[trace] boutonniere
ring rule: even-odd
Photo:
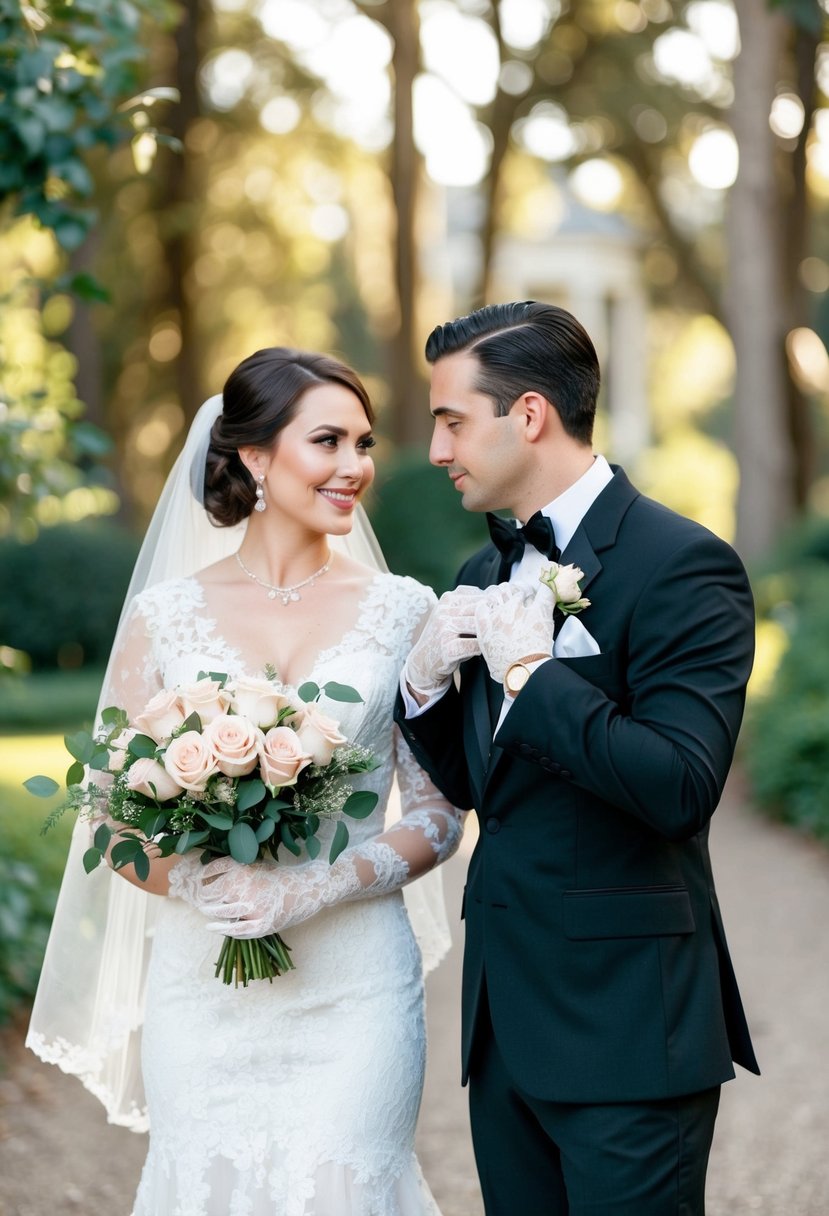
[[[542,570],[540,577],[541,583],[548,587],[555,597],[556,607],[565,615],[577,614],[590,605],[591,601],[581,595],[580,581],[584,576],[583,570],[572,564],[562,565],[554,562]]]

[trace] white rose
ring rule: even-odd
[[[264,783],[270,787],[282,787],[295,784],[300,772],[313,761],[311,755],[304,750],[296,732],[288,727],[274,727],[267,732],[260,747],[260,772]]]
[[[170,776],[184,788],[194,793],[203,792],[209,778],[219,770],[212,749],[198,731],[188,731],[180,735],[169,744],[164,755],[164,766]]]
[[[127,757],[127,751],[130,741],[138,732],[131,728],[125,728],[111,740],[108,746],[109,754],[107,768],[110,773],[120,772],[124,767]]]
[[[307,704],[296,733],[304,750],[311,755],[314,763],[322,768],[329,763],[334,751],[339,747],[347,743],[347,738],[340,733],[339,722],[325,715],[314,704]]]
[[[231,700],[230,693],[220,685],[218,681],[206,677],[196,682],[180,686],[178,690],[185,718],[193,712],[197,713],[203,726],[225,712]]]
[[[232,705],[235,712],[249,719],[257,727],[266,728],[274,725],[277,721],[280,710],[292,704],[289,698],[277,691],[271,681],[257,677],[241,677],[233,682],[232,688],[233,700]]]
[[[163,765],[151,758],[137,758],[129,769],[126,780],[127,787],[138,793],[162,802],[173,798],[181,792],[182,787]]]
[[[163,689],[149,701],[144,711],[135,718],[135,725],[138,731],[147,735],[159,743],[165,742],[182,723],[185,717],[179,697],[175,691]]]
[[[228,777],[237,777],[250,773],[259,761],[259,748],[263,738],[263,732],[246,718],[240,715],[230,715],[224,714],[215,718],[206,728],[202,737],[210,748],[220,771]]]
[[[584,577],[584,571],[572,564],[564,565],[553,563],[540,576],[541,580],[554,594],[557,602],[564,607],[569,606],[581,608],[588,607],[591,601],[582,598],[579,583]]]

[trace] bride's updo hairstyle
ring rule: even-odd
[[[255,481],[240,459],[237,449],[248,446],[269,449],[277,442],[279,433],[294,419],[303,395],[313,387],[328,383],[340,385],[354,393],[362,405],[369,423],[374,423],[374,412],[366,389],[354,371],[338,360],[321,354],[280,347],[259,350],[240,363],[230,375],[223,388],[223,410],[213,425],[204,473],[204,507],[216,526],[234,526],[250,515],[256,502]]]

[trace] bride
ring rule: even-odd
[[[459,842],[463,818],[433,787],[398,737],[391,718],[399,671],[434,598],[421,584],[385,572],[359,502],[372,481],[372,409],[362,383],[348,367],[321,355],[273,347],[250,355],[199,413],[149,527],[116,637],[100,705],[122,705],[132,719],[158,690],[186,684],[211,671],[251,680],[274,670],[285,689],[333,680],[356,686],[364,702],[335,706],[343,733],[371,749],[381,765],[352,782],[380,794],[371,817],[349,822],[351,845],[332,863],[288,856],[246,867],[223,859],[204,869],[195,855],[153,860],[146,884],[131,869],[82,872],[89,824],[76,828],[26,1043],[41,1057],[73,1073],[105,1104],[110,1120],[151,1134],[132,1216],[440,1216],[412,1150],[425,1062],[422,962],[411,926],[427,918],[436,901],[422,897],[407,910],[400,888],[452,854]],[[213,977],[222,932],[253,937],[272,928],[284,933],[297,970],[239,989]],[[402,815],[389,826],[383,820],[396,771]],[[432,952],[440,952],[440,908],[431,925]],[[319,836],[325,850],[336,824],[323,822]],[[266,908],[268,928],[249,916]]]

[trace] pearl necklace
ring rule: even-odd
[[[300,589],[312,585],[319,578],[327,572],[331,563],[331,553],[319,569],[302,581],[294,585],[286,587],[275,586],[261,579],[245,565],[238,550],[235,554],[237,562],[244,573],[252,580],[261,586],[267,589],[269,599],[279,598],[285,607],[291,602],[299,601],[301,597],[299,593]]]

